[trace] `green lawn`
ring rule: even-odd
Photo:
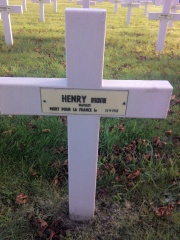
[[[55,231],[53,239],[112,240],[156,240],[174,240],[179,239],[180,231],[180,194],[180,79],[180,22],[174,22],[172,27],[167,30],[164,50],[160,53],[155,53],[155,48],[159,25],[159,21],[149,21],[143,14],[144,10],[142,6],[138,9],[133,9],[131,25],[125,26],[127,9],[118,7],[118,14],[114,16],[114,6],[110,3],[105,2],[101,4],[97,3],[95,8],[107,8],[106,33],[106,42],[104,64],[104,79],[110,79],[169,80],[174,88],[167,119],[163,120],[155,119],[124,119],[102,118],[101,122],[97,178],[97,187],[95,216],[93,220],[87,223],[81,223],[71,222],[68,217],[68,185],[67,122],[65,117],[15,116],[0,116],[0,240],[38,240],[42,234],[42,240],[51,239]],[[66,76],[64,13],[66,7],[77,7],[77,4],[58,0],[58,13],[53,13],[53,4],[45,4],[45,23],[39,23],[39,15],[38,4],[32,4],[30,0],[26,2],[28,11],[21,15],[12,13],[11,18],[14,42],[14,47],[5,46],[2,24],[0,20],[0,76],[25,77],[52,77],[61,78]],[[150,6],[149,11],[161,11],[160,7]],[[15,1],[9,0],[9,4],[22,4],[20,0]]]

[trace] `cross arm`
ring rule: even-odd
[[[128,95],[128,101],[127,105],[126,116],[124,117],[131,118],[166,118],[172,93],[173,88],[169,82],[168,81],[146,80],[103,80],[103,88],[106,89],[106,88],[111,89],[128,90],[129,94]]]
[[[15,78],[1,77],[0,80],[0,114],[4,114],[5,115],[9,114],[16,115],[42,115],[41,110],[41,103],[40,88],[66,88],[67,86],[67,81],[66,79],[36,78]]]
[[[128,7],[139,8],[139,3],[123,3],[122,1],[121,6],[122,7]]]
[[[126,104],[126,114],[122,116],[117,114],[112,116],[108,115],[99,115],[105,117],[116,117],[139,118],[166,118],[167,113],[172,92],[172,87],[168,81],[126,80],[102,80],[102,87],[96,90],[120,91],[119,92],[120,95],[122,91],[128,91],[128,96]],[[54,89],[68,89],[67,84],[67,79],[35,78],[14,78],[2,77],[0,80],[0,113],[6,115],[10,114],[13,115],[69,115],[67,114],[59,114],[43,113],[42,110],[41,88]]]
[[[31,0],[33,4],[34,3],[51,3],[51,0]]]
[[[16,5],[12,6],[8,6],[2,5],[0,7],[0,12],[4,12],[19,13],[23,13],[23,9],[22,6]]]
[[[172,13],[166,14],[154,12],[148,14],[148,19],[151,20],[155,20],[166,19],[175,21],[179,21],[180,19],[180,14],[178,13]]]

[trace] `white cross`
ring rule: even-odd
[[[110,2],[114,4],[114,14],[117,14],[118,3],[119,4],[123,1],[121,0],[108,0],[108,2]]]
[[[90,6],[95,6],[96,4],[96,2],[95,1],[85,0],[79,0],[75,2],[77,3],[75,4],[79,5],[83,5],[83,8],[90,8]]]
[[[11,26],[10,13],[23,13],[23,11],[22,6],[18,6],[14,5],[15,6],[11,6],[8,4],[8,0],[0,0],[0,11],[2,19],[3,25],[4,30],[5,42],[7,45],[13,45],[13,41],[12,30]]]
[[[57,10],[57,0],[51,0],[54,4],[54,11],[56,14]]]
[[[34,3],[39,3],[40,16],[40,20],[41,22],[45,22],[44,8],[44,4],[47,3],[51,3],[51,0],[31,0],[33,4]]]
[[[131,16],[132,8],[134,7],[135,8],[139,8],[139,3],[133,3],[133,0],[129,0],[125,3],[122,2],[121,5],[121,7],[127,7],[128,9],[127,17],[126,20],[126,24],[127,26],[130,25],[131,20]]]
[[[157,6],[159,6],[163,4],[164,2],[164,0],[153,0],[153,4]]]
[[[149,17],[148,15],[149,20],[160,20],[160,25],[158,34],[158,38],[156,46],[156,51],[158,52],[162,51],[164,47],[164,43],[166,34],[167,24],[168,26],[168,21],[172,20],[175,21],[180,21],[180,14],[176,13],[169,13],[170,11],[171,4],[171,0],[164,0],[164,4],[163,6],[162,13],[149,13]]]
[[[66,29],[66,72],[67,78],[44,78],[0,77],[0,113],[7,115],[35,115],[68,116],[68,158],[69,180],[69,210],[70,218],[77,221],[88,220],[93,218],[95,206],[96,178],[100,121],[100,117],[152,118],[166,118],[172,91],[172,87],[168,81],[118,80],[103,80],[103,72],[105,41],[105,27],[106,9],[67,8],[65,13]]]
[[[22,0],[23,10],[26,11],[27,11],[27,5],[26,0]]]
[[[142,5],[144,5],[144,16],[146,16],[148,7],[148,5],[152,4],[152,0],[144,0],[139,3]]]
[[[172,3],[170,9],[171,13],[177,13],[177,10],[180,10],[180,5],[177,3],[179,3],[178,0],[172,0]],[[172,27],[173,23],[173,20],[170,20],[168,23],[168,27]]]

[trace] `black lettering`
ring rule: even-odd
[[[62,102],[66,102],[66,95],[62,95]]]
[[[71,111],[71,108],[61,108],[62,111]]]
[[[70,102],[81,103],[81,102],[85,103],[86,96],[74,95],[62,95],[62,102]]]
[[[105,98],[91,98],[91,103],[104,103],[105,104],[107,99]]]
[[[78,95],[77,98],[77,102],[81,103],[81,96]]]
[[[83,102],[84,104],[85,102],[86,96],[82,96]]]
[[[90,108],[79,108],[79,111],[82,112],[92,112],[92,109]]]
[[[50,111],[59,111],[59,107],[50,107],[50,109],[49,107]]]

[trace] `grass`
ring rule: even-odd
[[[68,217],[68,196],[67,137],[66,118],[60,117],[16,116],[0,116],[0,164],[1,168],[0,183],[0,240],[38,239],[42,232],[41,228],[44,220],[48,225],[49,229],[53,229],[61,239],[85,239],[89,240],[112,239],[134,240],[144,239],[148,240],[161,239],[174,240],[179,239],[180,216],[179,205],[180,130],[180,109],[179,105],[180,93],[180,53],[179,44],[180,22],[174,22],[173,27],[168,29],[164,49],[161,53],[156,53],[155,48],[159,23],[158,21],[149,21],[143,15],[143,6],[139,9],[133,9],[132,21],[129,27],[125,25],[127,9],[118,8],[118,14],[114,15],[113,4],[104,2],[95,6],[107,9],[106,37],[106,43],[104,65],[104,79],[140,79],[169,80],[174,88],[173,95],[167,119],[163,120],[153,119],[101,119],[97,180],[96,209],[94,219],[87,223],[81,223],[71,222]],[[1,23],[0,25],[0,76],[31,77],[66,77],[64,14],[65,7],[78,7],[73,3],[58,0],[58,13],[54,13],[52,4],[45,5],[45,23],[39,23],[38,5],[27,1],[28,11],[21,15],[17,14],[11,15],[14,43],[13,47],[5,46]],[[27,204],[18,204],[17,197],[22,192]],[[43,233],[42,239],[50,239],[50,232],[48,228]],[[149,6],[150,11],[160,11],[160,7]],[[21,0],[17,0],[15,4],[20,4]],[[37,219],[41,220],[38,226]],[[15,2],[11,0],[10,4]]]

